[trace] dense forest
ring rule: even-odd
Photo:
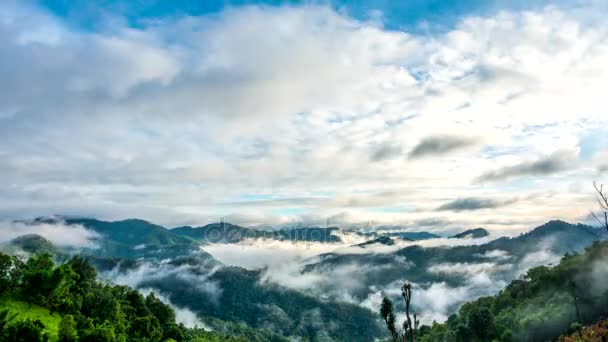
[[[530,269],[526,274],[512,282],[495,296],[484,297],[465,304],[443,324],[434,323],[430,326],[421,326],[418,331],[418,341],[423,342],[456,341],[554,341],[562,337],[568,341],[595,341],[599,333],[606,330],[605,322],[596,323],[608,315],[608,268],[605,263],[608,258],[608,242],[596,242],[581,253],[567,253],[556,266],[541,266]],[[392,303],[386,298],[380,313],[387,323],[389,331],[394,330],[391,325],[396,323],[394,313],[391,317]],[[585,340],[593,334],[594,338]],[[591,326],[584,329],[585,324]]]
[[[116,341],[283,341],[283,338],[266,332],[243,328],[238,339],[197,328],[189,329],[177,323],[173,309],[161,301],[152,292],[144,297],[141,293],[126,286],[111,285],[102,283],[97,280],[97,272],[83,257],[75,257],[57,265],[49,254],[34,255],[24,262],[20,258],[0,253],[0,341],[84,341],[107,342]]]

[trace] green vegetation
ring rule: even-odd
[[[30,257],[25,263],[16,257],[0,253],[0,341],[56,341],[69,342],[73,341],[118,342],[136,341],[140,342],[177,341],[240,341],[240,339],[198,329],[188,329],[176,323],[174,310],[162,302],[152,293],[145,297],[137,291],[125,286],[112,286],[98,282],[96,270],[84,258],[75,257],[64,263],[56,265],[50,255],[46,254]]]
[[[537,341],[556,340],[561,334],[578,332],[583,324],[592,324],[608,314],[608,286],[605,282],[608,277],[608,269],[605,265],[608,255],[608,242],[596,242],[581,254],[567,254],[556,267],[542,266],[530,269],[523,278],[512,281],[505,289],[495,296],[482,298],[465,304],[443,324],[433,323],[431,327],[421,327],[419,342],[444,341]]]
[[[13,319],[13,321],[22,320],[40,321],[44,326],[44,333],[48,336],[50,341],[56,341],[58,338],[58,333],[59,325],[62,319],[60,315],[56,313],[55,314],[51,314],[49,309],[22,301],[16,300],[7,296],[0,297],[0,313],[3,310],[8,310],[8,315],[16,315]]]

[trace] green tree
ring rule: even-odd
[[[496,330],[495,320],[494,316],[490,310],[486,307],[475,306],[469,313],[467,321],[467,326],[476,341],[477,340],[483,342],[490,341],[494,337]]]
[[[161,340],[163,334],[158,319],[155,317],[150,315],[143,317],[139,317],[133,320],[130,327],[129,332],[129,337],[135,341],[156,342]]]
[[[109,322],[105,322],[104,324],[92,326],[84,331],[81,335],[79,342],[116,342],[117,338],[114,327]]]
[[[380,315],[384,322],[392,337],[393,341],[398,341],[399,337],[397,329],[395,325],[396,321],[396,316],[394,312],[393,305],[392,301],[388,297],[384,297],[381,306],[380,311]]]
[[[13,265],[12,258],[8,255],[0,253],[0,295],[7,291],[11,286],[12,280],[11,273],[11,269]]]
[[[73,342],[78,341],[78,335],[77,331],[76,322],[73,315],[65,315],[62,319],[59,325],[58,336],[60,342]]]
[[[19,320],[7,326],[4,330],[2,334],[2,341],[13,342],[46,342],[48,339],[46,335],[43,331],[44,330],[44,326],[42,322],[38,320],[32,321],[34,320],[26,319],[24,320]]]

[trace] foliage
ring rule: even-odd
[[[25,263],[16,258],[0,253],[0,282],[3,294],[0,300],[0,342],[19,341],[105,342],[157,342],[166,340],[181,341],[237,341],[238,339],[199,329],[188,329],[175,321],[175,314],[172,308],[161,301],[152,293],[145,297],[137,291],[125,286],[113,286],[96,281],[96,271],[85,258],[75,257],[64,263],[57,265],[48,254],[33,256]]]

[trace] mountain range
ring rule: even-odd
[[[218,243],[238,246],[247,240],[307,241],[312,243],[344,245],[344,241],[334,234],[339,228],[306,227],[271,231],[262,231],[226,223],[217,223],[199,227],[181,227],[170,229],[142,220],[133,219],[111,222],[86,218],[48,219],[30,220],[31,225],[61,222],[69,226],[81,226],[96,233],[95,246],[80,249],[106,279],[142,289],[156,291],[177,307],[189,310],[208,326],[230,333],[243,323],[245,327],[291,338],[326,340],[368,341],[385,335],[372,302],[378,293],[389,293],[406,280],[416,284],[421,292],[438,285],[455,289],[471,289],[470,278],[487,271],[475,271],[475,267],[492,267],[491,280],[501,284],[516,278],[526,269],[548,260],[537,253],[560,257],[567,253],[579,251],[598,239],[595,228],[558,221],[551,221],[517,237],[503,237],[485,243],[475,239],[488,235],[484,228],[466,231],[435,246],[424,244],[440,238],[418,231],[417,237],[429,237],[418,241],[394,233],[371,235],[366,242],[352,245],[366,253],[346,248],[303,259],[292,270],[248,269],[226,265],[205,251],[206,247]],[[28,235],[16,239],[2,248],[13,251],[19,248],[30,253],[42,252],[55,253],[59,257],[76,251],[59,248],[40,236]],[[481,284],[488,289],[474,295],[491,295],[501,288]],[[456,311],[461,301],[455,301],[445,307],[445,314]],[[419,302],[414,303],[421,312],[429,309]],[[311,286],[292,283],[312,280]],[[290,274],[293,279],[283,279]]]

